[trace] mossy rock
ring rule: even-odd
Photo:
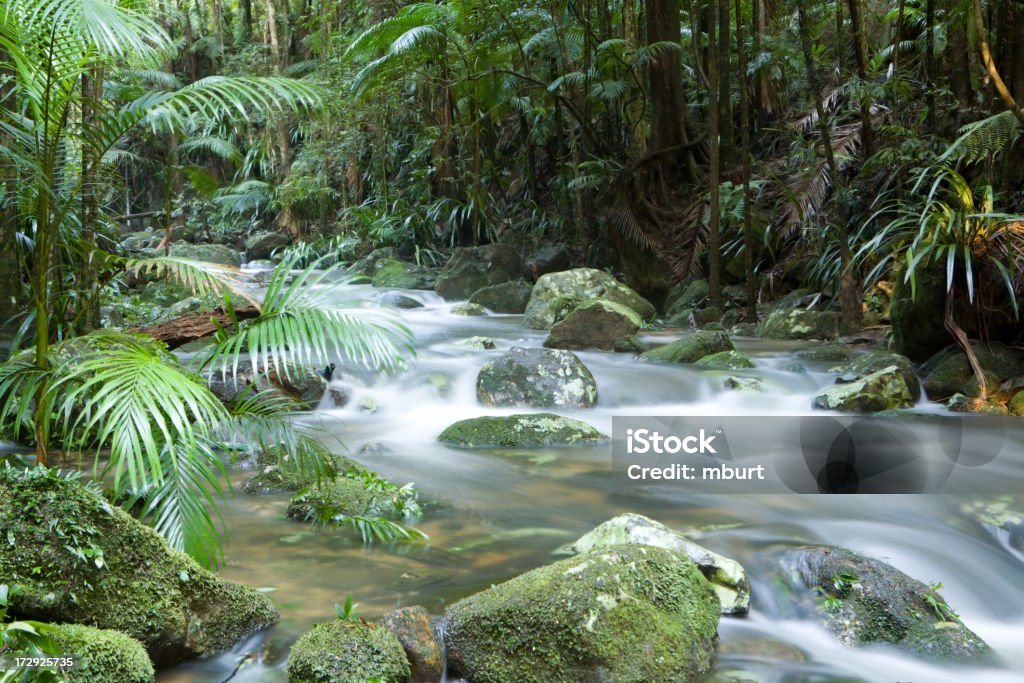
[[[642,322],[652,321],[656,313],[654,306],[636,292],[604,271],[588,268],[577,269],[544,275],[534,285],[524,316],[525,324],[534,329],[549,329],[576,309],[599,299],[622,305],[636,313]]]
[[[379,262],[386,260],[402,261],[398,249],[394,247],[384,247],[374,250],[362,258],[348,266],[347,273],[351,276],[364,276],[371,279],[376,274]]]
[[[597,384],[590,371],[574,353],[565,350],[513,347],[499,358],[483,366],[477,376],[477,398],[485,405],[503,407],[527,406],[538,407],[588,408],[596,403],[598,396]]]
[[[237,267],[241,266],[241,259],[238,251],[225,245],[219,244],[197,244],[177,243],[170,247],[169,253],[170,257],[180,258],[209,263]]]
[[[245,240],[246,257],[249,262],[268,259],[287,248],[291,243],[291,239],[285,234],[278,232],[265,231],[253,234]]]
[[[75,668],[69,671],[67,683],[152,683],[155,679],[154,667],[143,645],[138,641],[118,631],[102,629],[76,624],[58,624],[47,627],[47,634],[62,653],[77,655]]]
[[[754,323],[745,323],[734,324],[729,330],[731,335],[743,337],[756,337],[757,327]]]
[[[802,309],[778,309],[769,314],[757,327],[757,336],[763,338],[785,340],[828,340],[835,339],[839,333],[840,317],[839,313],[806,310]]]
[[[628,335],[616,339],[613,343],[613,351],[620,353],[628,353],[641,354],[648,349],[647,345],[643,342],[635,335]]]
[[[881,561],[865,557],[848,549],[831,546],[811,545],[788,550],[780,559],[785,581],[798,592],[795,597],[802,601],[805,609],[818,617],[841,642],[849,647],[887,642],[916,655],[939,660],[974,660],[990,658],[990,649],[986,643],[966,627],[934,586],[928,586]],[[829,606],[821,606],[823,595]]]
[[[359,621],[344,621],[336,619],[329,622],[317,624],[292,646],[287,665],[288,682],[293,683],[366,683],[371,680],[383,683],[411,683],[411,673],[404,649],[394,634],[386,628],[363,624]]]
[[[372,516],[380,514],[387,506],[388,501],[379,500],[377,494],[367,488],[361,480],[344,476],[339,476],[332,480],[310,485],[300,490],[291,500],[286,512],[287,516],[300,521],[321,520],[329,520],[339,515],[352,516]]]
[[[577,308],[564,318],[552,326],[548,337],[544,343],[544,347],[574,350],[591,349],[612,350],[616,340],[636,333],[642,325],[640,318],[633,310],[615,302],[597,299]]]
[[[644,353],[641,357],[645,360],[674,363],[693,363],[707,356],[723,352],[736,350],[734,345],[726,332],[716,331],[697,331],[678,340]]]
[[[485,287],[506,282],[531,279],[531,274],[528,267],[515,249],[507,244],[492,244],[478,247],[456,248],[450,259],[438,274],[435,289],[447,301],[468,299],[472,294]]]
[[[737,369],[750,369],[755,367],[755,363],[743,353],[733,349],[734,350],[723,351],[707,355],[700,358],[694,363],[697,365],[720,368]]]
[[[799,360],[809,361],[830,362],[845,361],[849,359],[850,351],[848,347],[842,344],[833,343],[802,350],[795,353],[794,357]]]
[[[693,321],[696,327],[700,329],[704,329],[714,325],[721,326],[717,329],[724,330],[724,325],[721,324],[723,313],[718,307],[710,306],[708,307],[694,310],[692,314]]]
[[[966,356],[957,346],[952,345],[943,349],[922,364],[920,370],[925,391],[931,400],[941,400],[958,393],[977,396],[977,380]],[[998,343],[987,344],[972,340],[971,346],[983,371],[989,376],[994,376],[996,381],[988,383],[990,390],[995,388],[999,382],[1019,375],[1023,367],[1019,352]],[[974,380],[973,393],[970,384]]]
[[[696,307],[705,301],[709,295],[710,289],[708,281],[704,279],[697,279],[691,281],[679,283],[672,288],[666,296],[664,302],[666,318],[674,318],[686,309],[689,316],[689,311]]]
[[[889,366],[855,381],[830,387],[813,399],[813,407],[828,410],[859,413],[872,413],[887,410],[913,407],[914,401],[904,378],[898,366]]]
[[[1019,416],[1024,416],[1024,389],[1014,394],[1007,404],[1008,412],[1010,415]]]
[[[474,336],[461,340],[458,344],[474,350],[492,350],[496,348],[496,344],[494,340],[488,337],[480,336]]]
[[[993,400],[981,400],[975,396],[970,396],[959,393],[952,395],[947,403],[947,411],[958,413],[968,413],[990,415],[1005,416],[1009,415],[1008,408],[1004,405]]]
[[[459,421],[446,428],[438,438],[442,442],[469,448],[539,448],[552,446],[588,444],[607,441],[608,437],[584,422],[550,413],[486,416]]]
[[[451,313],[455,315],[466,316],[485,316],[487,313],[484,307],[478,304],[468,302],[456,306],[451,309]]]
[[[428,290],[433,289],[436,278],[433,272],[421,266],[390,258],[382,258],[376,262],[371,282],[373,287],[380,288],[388,288],[422,290]]]
[[[745,393],[760,393],[765,391],[763,380],[756,377],[747,377],[729,376],[724,380],[723,385],[725,389]]]
[[[720,610],[714,591],[694,563],[679,554],[652,546],[622,545],[594,550],[532,571],[453,604],[447,611],[446,647],[450,672],[477,683],[577,683],[581,681],[615,681],[619,683],[690,681],[709,670],[714,656],[713,646]]]
[[[429,612],[421,606],[413,606],[396,609],[384,615],[380,620],[379,625],[391,631],[402,645],[411,669],[413,683],[436,683],[442,679],[444,667],[444,656],[442,647]]]
[[[47,622],[79,623],[121,631],[143,643],[156,666],[167,666],[187,659],[228,650],[239,640],[276,622],[279,616],[267,596],[248,587],[225,581],[168,545],[153,531],[78,482],[60,477],[54,470],[4,468],[0,470],[0,537],[12,542],[0,544],[0,574],[11,587],[11,614],[16,617]],[[74,552],[84,553],[82,560]]]
[[[533,285],[521,279],[487,286],[479,289],[472,294],[469,299],[470,303],[477,304],[496,313],[513,314],[522,314],[525,310],[531,295]]]
[[[1007,539],[1010,546],[1020,551],[1024,551],[1024,503],[1014,496],[1007,495],[984,498],[961,504],[960,511],[995,535]]]
[[[830,369],[830,372],[837,373],[848,379],[853,378],[860,379],[880,370],[893,366],[897,367],[904,379],[913,401],[915,402],[920,399],[921,393],[920,383],[911,360],[905,356],[890,351],[873,351],[856,356],[847,363]]]

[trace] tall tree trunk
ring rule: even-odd
[[[936,127],[935,116],[935,73],[934,50],[935,10],[935,0],[926,0],[926,32],[925,77],[926,96],[927,128],[929,133],[934,133]]]
[[[243,43],[248,43],[252,38],[253,11],[252,10],[252,0],[239,0],[241,11],[241,36]]]
[[[286,182],[290,174],[292,159],[292,151],[288,125],[282,112],[275,126],[275,136],[278,149],[280,166],[280,182]],[[267,22],[274,76],[280,76],[282,71],[282,58],[281,45],[279,41],[275,0],[266,0]],[[298,220],[290,204],[286,204],[282,209],[276,220],[277,226],[281,231],[286,232],[294,238],[298,236],[299,230]]]
[[[1020,108],[1001,77],[992,56],[987,37],[980,0],[973,0],[974,21],[977,34],[978,44],[984,66],[998,95],[1020,121],[1024,123],[1024,112]]]
[[[720,155],[721,165],[728,170],[734,166],[736,157],[735,140],[731,94],[731,30],[730,13],[728,0],[721,0],[718,6],[718,20],[719,29],[717,38],[718,56],[718,108],[720,143]]]
[[[857,73],[863,87],[867,82],[868,50],[861,4],[861,0],[847,0],[855,46]],[[862,96],[860,101],[861,139],[862,154],[865,159],[873,155],[873,134],[871,122],[871,102],[869,97]]]
[[[720,155],[721,147],[719,110],[718,105],[719,61],[716,57],[716,33],[718,29],[719,4],[720,0],[709,0],[709,18],[707,30],[708,54],[709,99],[708,112],[710,152],[709,184],[710,188],[709,229],[709,290],[710,305],[722,309],[720,236]]]
[[[685,101],[679,55],[675,51],[662,54],[651,63],[648,72],[651,102],[651,129],[650,152],[679,148],[683,151],[686,170],[690,180],[697,180],[696,163],[690,148],[685,119]],[[650,0],[647,4],[646,27],[648,44],[663,41],[678,43],[681,35],[679,2],[668,0]],[[665,154],[662,160],[662,172],[668,175],[674,175],[673,166],[678,163],[679,154]]]
[[[756,307],[757,289],[756,274],[754,270],[754,255],[755,243],[752,225],[751,160],[750,141],[749,92],[746,54],[745,50],[741,0],[734,0],[736,31],[740,100],[741,155],[743,190],[743,202],[744,268],[746,275],[746,308],[745,313],[747,322],[757,324],[757,311]]]

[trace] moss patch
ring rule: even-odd
[[[584,422],[550,413],[522,414],[499,417],[487,416],[459,421],[446,428],[437,439],[443,442],[470,448],[508,447],[521,448],[537,448],[560,445],[573,445],[605,441],[609,438]]]
[[[335,620],[316,625],[292,646],[287,665],[288,680],[292,683],[366,683],[371,680],[377,680],[381,683],[408,683],[411,679],[410,668],[403,648],[394,634],[386,628],[365,625],[357,621]]]
[[[155,680],[154,667],[141,643],[121,632],[74,624],[51,625],[52,630],[48,633],[61,652],[78,656],[75,667],[68,676],[69,683],[150,683]]]
[[[727,333],[719,331],[698,331],[673,342],[642,354],[641,358],[655,361],[677,363],[693,363],[707,356],[727,351],[736,350]]]

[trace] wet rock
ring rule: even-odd
[[[359,275],[371,278],[376,274],[378,262],[384,260],[402,260],[397,249],[393,247],[385,247],[374,250],[348,267],[347,272],[350,276],[354,276]]]
[[[574,350],[591,349],[612,350],[617,339],[635,334],[643,323],[634,311],[622,305],[613,302],[598,299],[577,308],[552,326],[548,337],[544,343],[544,347]]]
[[[468,316],[483,316],[488,314],[482,305],[467,302],[456,306],[451,309],[451,313],[455,315]]]
[[[442,442],[468,448],[539,448],[553,446],[589,444],[607,441],[608,437],[584,422],[550,413],[539,413],[504,416],[486,416],[459,421],[446,428],[438,438]]]
[[[327,393],[331,404],[333,408],[342,408],[349,404],[352,397],[351,392],[347,387],[335,386],[330,386]]]
[[[590,371],[574,353],[563,350],[513,347],[499,358],[483,366],[477,377],[477,397],[484,405],[506,407],[520,406],[543,407],[588,408],[595,404],[598,396],[597,385]]]
[[[166,233],[162,232],[158,233],[154,231],[142,231],[129,234],[121,243],[121,248],[128,252],[141,252],[145,250],[154,249],[161,241]]]
[[[536,277],[540,277],[549,273],[559,272],[564,271],[569,269],[571,265],[571,259],[569,253],[564,247],[558,246],[546,246],[538,249],[531,255],[527,262]]]
[[[714,654],[713,647],[720,607],[712,588],[693,562],[677,553],[649,546],[625,545],[598,549],[532,571],[453,604],[447,611],[446,643],[450,673],[481,682],[548,683],[578,681],[615,681],[619,683],[648,683],[652,681],[690,681],[710,669]]]
[[[711,331],[697,331],[680,339],[642,354],[641,358],[654,361],[677,363],[693,363],[707,356],[727,351],[735,350],[734,344],[726,333]]]
[[[412,675],[412,683],[435,683],[442,678],[444,663],[443,651],[430,615],[425,608],[417,606],[395,609],[382,617],[379,624],[393,633],[403,648],[410,666]]]
[[[756,337],[757,326],[752,323],[740,323],[729,328],[732,336],[747,337]]]
[[[759,393],[764,391],[764,386],[763,382],[760,378],[752,377],[746,377],[730,376],[725,379],[723,384],[726,389],[731,390],[748,393]]]
[[[466,300],[475,292],[487,286],[511,281],[531,279],[531,273],[523,260],[512,246],[505,244],[492,244],[478,247],[456,248],[451,258],[438,275],[435,290],[446,300]]]
[[[787,372],[791,372],[797,374],[807,374],[807,367],[800,363],[793,363],[788,365],[784,368]]]
[[[715,325],[720,325],[719,329],[724,331],[724,326],[721,326],[722,310],[716,307],[710,306],[706,308],[694,310],[691,315],[692,322],[697,328],[702,329]]]
[[[905,356],[887,351],[872,351],[854,357],[850,362],[830,369],[830,372],[838,373],[837,383],[849,383],[860,379],[891,366],[896,366],[904,379],[913,401],[919,400],[921,395],[920,384],[914,369],[913,363]]]
[[[1007,405],[1008,413],[1015,416],[1024,416],[1024,390],[1015,393],[1009,401]]]
[[[601,299],[622,305],[634,311],[643,322],[653,320],[656,312],[653,305],[630,288],[606,272],[589,268],[579,268],[572,270],[544,275],[535,284],[525,312],[524,323],[534,329],[547,329],[576,309],[597,299]]]
[[[225,245],[219,244],[199,244],[177,243],[170,248],[169,255],[172,257],[236,267],[240,267],[241,261],[239,252]]]
[[[648,349],[647,345],[640,340],[636,335],[629,335],[616,339],[613,343],[613,351],[620,353],[630,353],[641,354]]]
[[[245,480],[241,486],[241,490],[248,495],[269,495],[295,492],[307,485],[307,483],[287,469],[282,468],[275,465],[271,465],[264,468],[259,472]]]
[[[75,667],[70,673],[67,680],[77,683],[152,683],[155,679],[154,667],[141,643],[127,635],[115,630],[106,630],[78,624],[55,624],[47,627],[47,633],[60,652],[76,655]],[[49,680],[41,678],[32,680]]]
[[[478,350],[491,350],[497,348],[494,340],[488,337],[479,336],[475,336],[463,340],[459,343],[471,349]]]
[[[785,579],[793,589],[805,591],[801,597],[815,606],[815,613],[841,642],[848,646],[859,646],[877,642],[890,643],[917,655],[935,659],[977,659],[989,656],[988,645],[965,626],[937,590],[938,584],[928,586],[881,561],[865,557],[849,550],[831,546],[804,546],[787,551],[780,560]]]
[[[757,336],[762,338],[788,340],[835,339],[839,333],[840,314],[836,313],[798,309],[778,309],[769,314],[757,327]]]
[[[522,279],[513,281],[486,286],[474,292],[469,299],[470,303],[478,304],[496,313],[513,314],[522,314],[525,310],[531,295],[533,286]]]
[[[833,343],[799,351],[794,354],[796,359],[808,361],[845,361],[849,359],[849,348],[842,344],[837,344]],[[897,354],[889,354],[887,355],[897,356]],[[885,367],[893,363],[889,363],[882,367]]]
[[[898,366],[889,366],[848,384],[837,385],[827,389],[813,399],[813,407],[828,410],[835,410],[844,412],[869,413],[893,409],[913,407],[914,401],[904,378]]]
[[[677,317],[685,311],[688,317],[690,311],[704,302],[708,297],[710,290],[707,280],[703,279],[692,280],[692,281],[679,283],[670,290],[665,299],[665,319]]]
[[[691,541],[682,535],[657,521],[636,513],[626,513],[610,519],[584,535],[564,550],[574,553],[583,553],[602,548],[631,544],[652,546],[682,554],[694,562],[711,585],[719,599],[722,614],[742,614],[748,611],[751,592],[751,584],[743,567],[736,561],[717,554]]]
[[[941,400],[949,397],[956,393],[963,393],[969,396],[978,395],[977,380],[966,357],[958,347],[954,345],[945,348],[927,360],[920,368],[925,391],[931,400]],[[1020,374],[1022,369],[1020,353],[999,343],[986,344],[972,340],[971,346],[987,379],[993,376],[997,379],[993,382],[989,382],[989,389],[994,390],[1000,381],[1009,379]]]
[[[272,367],[266,373],[267,380],[273,388],[283,391],[295,400],[303,410],[311,410],[317,406],[325,391],[326,383],[323,378],[312,368],[287,364],[282,366],[280,371]]]
[[[368,414],[376,413],[380,406],[377,400],[371,396],[362,396],[357,402],[357,408],[361,413]]]
[[[8,541],[0,545],[0,574],[11,587],[10,614],[17,618],[50,622],[79,623],[123,632],[142,643],[156,666],[167,666],[187,659],[228,650],[239,640],[276,622],[279,616],[267,597],[253,589],[226,581],[199,566],[194,560],[171,548],[153,531],[78,482],[60,477],[56,471],[39,468],[28,470],[0,469],[0,536]],[[62,549],[73,547],[88,554],[84,559]]]
[[[416,264],[407,263],[396,259],[382,258],[377,261],[371,281],[372,286],[378,288],[389,288],[419,290],[428,290],[433,289],[436,278],[435,274],[428,269]]]
[[[1024,506],[1012,496],[1005,495],[963,503],[960,507],[962,513],[979,524],[990,532],[997,536],[1004,536],[1011,547],[1024,552]]]
[[[290,238],[286,235],[278,232],[271,232],[267,231],[254,234],[247,238],[245,242],[246,257],[248,261],[253,261],[265,259],[269,259],[277,253],[281,252],[291,244]]]
[[[947,408],[950,412],[995,415],[1001,415],[1005,416],[1009,414],[1006,406],[990,399],[983,401],[979,399],[959,393],[952,395],[947,403]]]
[[[339,476],[332,480],[323,481],[319,484],[312,484],[299,490],[291,500],[286,512],[287,516],[300,521],[321,520],[330,520],[340,515],[349,516],[371,516],[379,514],[386,509],[387,501],[380,500],[379,495],[368,489],[360,479]]]
[[[359,621],[335,619],[329,622],[317,624],[293,645],[286,665],[289,683],[365,683],[372,680],[382,683],[408,683],[411,679],[411,670],[401,643],[389,629],[367,625]]]
[[[747,369],[755,367],[755,363],[743,353],[733,349],[734,350],[723,351],[707,355],[698,359],[695,364],[704,366],[733,369]]]
[[[421,302],[409,296],[396,292],[387,292],[378,299],[383,304],[395,307],[401,309],[408,309],[423,308],[424,306]]]

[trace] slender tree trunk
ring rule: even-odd
[[[925,74],[927,122],[928,133],[934,133],[936,127],[935,114],[935,74],[934,51],[935,9],[935,0],[926,0],[926,37]]]
[[[239,0],[241,12],[241,36],[242,42],[247,44],[252,38],[252,27],[253,21],[252,0]]]
[[[944,326],[953,337],[957,344],[963,351],[978,382],[979,386],[980,400],[985,401],[988,395],[987,383],[984,372],[965,332],[957,323],[954,316],[954,309],[955,289],[950,289],[946,294],[944,314]]]
[[[978,43],[983,63],[997,93],[1007,106],[1022,123],[1024,123],[1024,113],[1018,105],[1000,75],[992,57],[986,33],[980,0],[973,0],[974,20]]]
[[[651,133],[650,148],[652,152],[679,147],[689,144],[685,119],[685,102],[682,77],[678,54],[674,52],[661,54],[650,66],[648,72],[651,102]],[[648,44],[662,41],[679,42],[681,33],[679,3],[668,0],[651,0],[647,3],[646,26]],[[683,160],[690,180],[695,180],[698,176],[692,150],[686,146]],[[678,155],[665,154],[661,170],[669,175],[673,175],[673,167],[678,161]]]
[[[288,125],[282,112],[275,126],[275,135],[279,154],[280,170],[280,182],[286,182],[290,174],[292,159],[292,151]],[[267,22],[272,60],[273,72],[276,77],[282,74],[282,58],[281,45],[279,40],[275,0],[266,0]],[[290,204],[285,204],[277,218],[277,226],[281,231],[286,232],[294,238],[298,236],[299,230],[298,220]]]
[[[734,0],[734,8],[736,15],[736,33],[740,99],[741,156],[743,187],[743,202],[744,266],[746,277],[746,308],[745,313],[747,322],[757,323],[757,311],[756,307],[757,291],[756,274],[754,270],[754,254],[755,244],[752,223],[751,160],[750,139],[749,92],[746,54],[745,50],[741,0]]]
[[[721,309],[722,305],[721,277],[720,230],[720,155],[721,149],[720,122],[718,102],[719,70],[719,60],[715,58],[716,52],[716,32],[718,28],[719,0],[709,0],[709,18],[707,30],[708,41],[708,71],[709,81],[708,94],[709,100],[708,111],[710,155],[709,184],[710,188],[709,229],[709,292],[710,304]]]
[[[857,73],[863,87],[867,82],[868,51],[862,12],[861,0],[848,0],[848,5],[855,46]],[[861,140],[862,154],[865,159],[873,155],[873,134],[871,122],[871,99],[863,95],[860,100]]]
[[[734,166],[736,157],[735,140],[731,94],[731,30],[730,13],[728,0],[721,0],[718,9],[718,20],[719,29],[717,38],[718,56],[718,107],[720,142],[720,158],[722,167],[729,170]]]

